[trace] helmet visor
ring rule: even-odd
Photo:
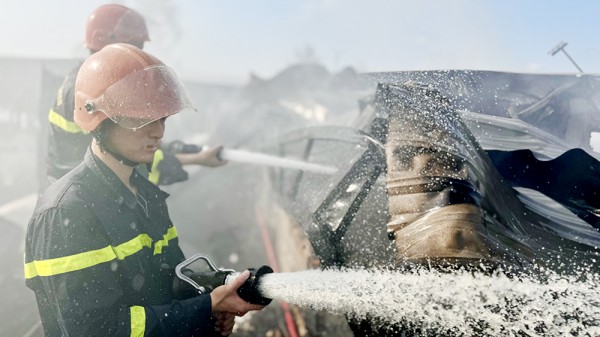
[[[132,73],[107,88],[103,95],[92,102],[91,111],[101,111],[116,123],[125,128],[132,129],[140,128],[159,119],[164,118],[188,109],[195,110],[183,85],[171,68],[163,65],[149,67]]]

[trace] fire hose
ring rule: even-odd
[[[257,164],[274,167],[282,168],[295,169],[322,174],[330,175],[335,173],[339,170],[334,167],[288,158],[285,158],[262,153],[236,149],[223,148],[218,155],[219,159],[242,163]],[[207,150],[209,147],[190,144],[186,144],[180,141],[175,141],[170,143],[168,147],[170,152],[177,153],[195,153]]]

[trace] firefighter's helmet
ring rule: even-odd
[[[89,57],[82,65],[78,73],[75,86],[75,102],[74,121],[84,130],[92,132],[99,126],[101,122],[108,118],[123,127],[131,129],[137,129],[156,120],[172,115],[187,109],[193,109],[191,102],[183,85],[172,69],[150,54],[132,45],[119,43],[109,45]]]
[[[107,45],[113,43],[127,43],[142,48],[144,42],[149,41],[149,37],[146,23],[143,17],[136,11],[121,5],[115,4],[108,4],[99,7],[90,15],[87,21],[85,43],[87,48],[93,52],[97,52]]]

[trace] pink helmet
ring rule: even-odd
[[[109,4],[98,7],[89,17],[87,22],[85,43],[87,48],[93,52],[97,52],[105,46],[112,43],[127,43],[142,48],[144,42],[149,41],[149,36],[144,18],[137,12],[124,6],[115,4]]]
[[[139,128],[154,121],[177,113],[187,109],[192,109],[192,104],[183,85],[173,70],[165,65],[155,57],[132,45],[121,43],[116,43],[107,46],[88,57],[79,70],[75,85],[75,103],[74,122],[83,129],[90,132],[96,130],[101,123],[108,118],[123,127],[131,129]]]

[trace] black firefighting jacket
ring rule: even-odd
[[[81,63],[67,75],[59,89],[54,105],[50,110],[48,117],[50,126],[48,142],[47,165],[47,174],[51,181],[57,180],[76,166],[82,161],[87,148],[92,140],[91,134],[84,131],[74,122],[74,91],[76,79]],[[155,184],[166,185],[186,180],[188,175],[174,155],[163,149],[156,151],[152,170],[148,178]]]
[[[83,158],[87,148],[91,142],[91,135],[83,131],[74,121],[74,90],[77,73],[82,64],[78,64],[65,78],[59,90],[53,107],[50,109],[48,117],[50,124],[47,159],[47,174],[56,180],[61,177],[81,162]]]
[[[82,163],[48,188],[39,200],[27,230],[25,254],[25,271],[26,285],[34,291],[46,336],[188,336],[205,334],[212,330],[210,295],[204,295],[182,300],[174,300],[172,289],[174,267],[185,258],[179,246],[177,232],[170,219],[166,203],[167,194],[143,177],[135,169],[129,181],[137,190],[137,196],[132,193],[107,166],[88,150]]]

